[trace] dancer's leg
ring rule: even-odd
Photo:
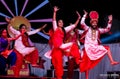
[[[110,60],[111,65],[115,65],[120,63],[118,62],[117,62],[114,60],[113,59],[109,46],[108,49],[108,53],[107,54]]]

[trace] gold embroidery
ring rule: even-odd
[[[95,40],[96,38],[96,30],[92,29],[92,40]]]

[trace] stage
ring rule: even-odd
[[[56,78],[44,77],[38,77],[36,76],[37,77],[33,76],[27,76],[21,77],[23,76],[19,77],[9,76],[0,76],[0,79],[56,79]]]

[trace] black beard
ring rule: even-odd
[[[92,29],[97,29],[97,25],[96,27],[91,26]]]

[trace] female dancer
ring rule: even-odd
[[[5,70],[8,64],[8,68],[13,68],[15,66],[16,60],[16,53],[12,50],[14,49],[9,49],[10,45],[10,42],[19,38],[22,34],[14,38],[10,38],[6,29],[1,29],[0,34],[0,74],[1,74],[5,75],[6,71]]]
[[[54,8],[53,19],[53,28],[54,34],[52,38],[53,38],[52,41],[52,43],[54,47],[53,46],[51,57],[52,55],[52,63],[55,69],[55,74],[57,78],[58,79],[62,79],[63,73],[63,63],[62,58],[64,54],[65,56],[65,54],[69,56],[72,55],[75,59],[76,63],[79,64],[80,62],[80,57],[79,50],[78,46],[74,43],[73,42],[65,43],[64,44],[64,40],[66,33],[67,33],[75,28],[79,22],[80,18],[80,16],[78,12],[76,12],[78,16],[78,18],[75,23],[69,26],[65,27],[63,27],[63,20],[60,19],[60,21],[59,19],[57,24],[56,19],[56,14],[59,9],[57,9],[59,8],[55,6]]]

